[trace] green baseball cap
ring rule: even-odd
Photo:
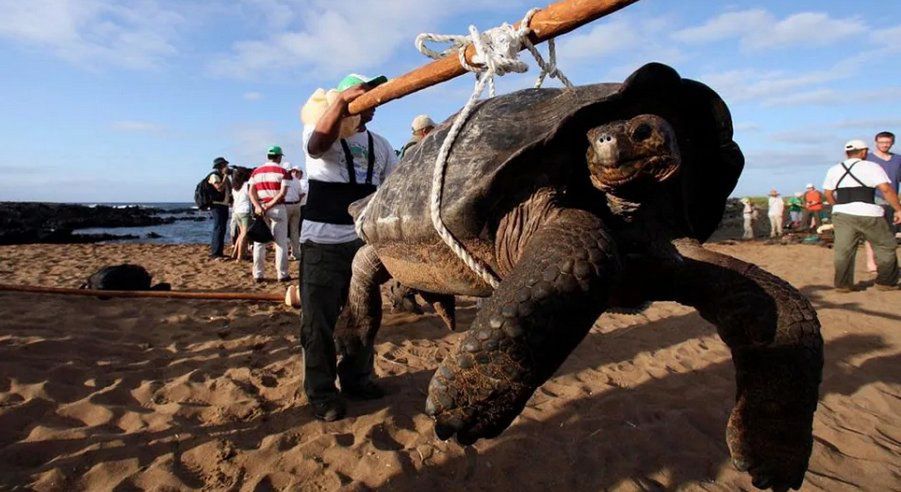
[[[276,145],[269,147],[268,152],[267,150],[267,155],[283,155],[282,149],[279,145]]]
[[[371,78],[363,75],[353,73],[348,75],[341,80],[336,88],[337,91],[341,92],[355,85],[366,83],[371,88],[381,84],[387,82],[387,77],[383,75]]]

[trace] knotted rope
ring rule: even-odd
[[[460,131],[488,84],[490,98],[495,96],[494,76],[512,72],[523,73],[528,70],[528,65],[519,59],[518,54],[524,47],[530,51],[541,71],[534,87],[539,88],[547,76],[560,80],[569,89],[573,85],[556,66],[556,53],[554,39],[548,40],[549,51],[547,62],[527,37],[531,32],[529,25],[532,16],[540,9],[531,9],[525,15],[517,29],[507,23],[480,33],[474,25],[469,27],[470,35],[441,35],[429,33],[420,34],[416,40],[417,49],[427,56],[437,59],[457,52],[461,65],[467,70],[476,73],[476,80],[473,92],[453,122],[439,150],[435,165],[430,196],[430,214],[433,225],[441,238],[462,261],[483,280],[495,289],[499,283],[497,276],[468,252],[443,223],[440,213],[443,192],[444,174],[449,153]],[[425,46],[428,41],[439,43],[450,43],[452,45],[439,53]],[[471,43],[476,51],[471,64],[466,60],[465,51]]]

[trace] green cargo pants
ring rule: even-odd
[[[898,280],[898,263],[895,251],[896,243],[888,225],[883,217],[871,217],[852,215],[841,213],[834,213],[832,217],[834,228],[834,260],[835,268],[834,287],[839,288],[852,288],[854,284],[854,273],[855,259],[859,241],[864,239],[870,242],[874,251],[877,267],[877,274],[876,283],[883,285],[895,285]]]
[[[348,243],[332,244],[321,244],[310,241],[302,243],[301,320],[301,342],[304,353],[304,390],[310,403],[321,403],[337,398],[338,394],[335,384],[336,376],[343,387],[363,386],[372,378],[373,364],[372,347],[352,356],[337,353],[334,341],[334,331],[339,314],[346,302],[350,285],[352,261],[356,252],[364,243],[360,239]],[[337,360],[338,355],[342,355],[341,362]]]

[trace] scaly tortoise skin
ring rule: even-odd
[[[496,290],[469,270],[438,237],[429,218],[429,186],[438,149],[449,129],[452,116],[409,152],[375,194],[350,206],[354,217],[369,203],[361,226],[366,245],[356,255],[348,304],[335,335],[340,351],[351,352],[373,344],[382,316],[378,287],[391,277],[405,285],[431,294],[429,301],[453,314],[453,295],[486,297],[457,350],[443,361],[430,382],[425,411],[435,419],[437,436],[465,444],[499,435],[521,411],[529,398],[556,370],[607,308],[638,308],[654,300],[673,300],[694,307],[715,326],[733,353],[737,386],[736,404],[727,425],[727,442],[736,467],[749,472],[755,486],[780,490],[801,486],[812,446],[812,426],[823,362],[822,342],[815,310],[797,290],[769,272],[701,246],[719,224],[726,200],[743,168],[744,158],[732,138],[731,116],[719,96],[701,83],[683,79],[670,67],[649,63],[620,84],[598,84],[571,89],[528,89],[481,102],[466,122],[447,160],[441,216],[451,233],[501,280]]]

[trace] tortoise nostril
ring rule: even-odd
[[[651,126],[645,123],[640,123],[633,131],[632,136],[634,140],[638,141],[642,141],[650,137],[652,133],[652,129]]]

